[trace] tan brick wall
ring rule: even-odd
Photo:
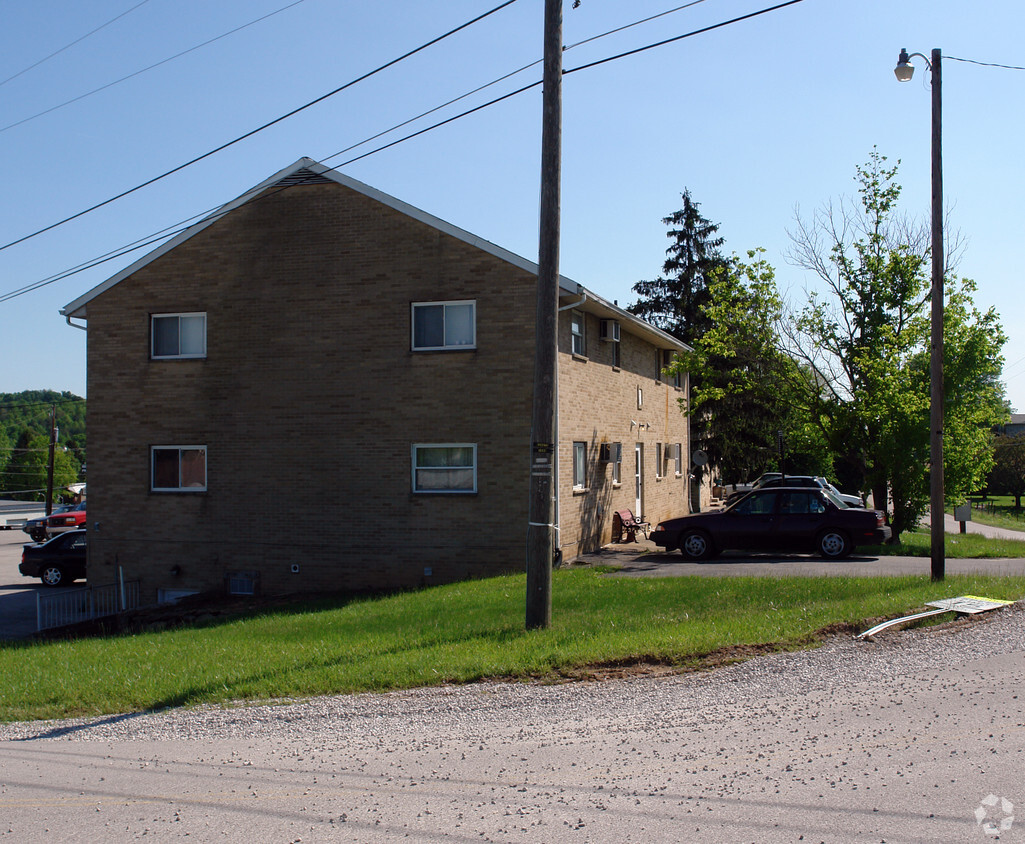
[[[89,302],[88,421],[90,453],[90,581],[112,582],[120,565],[127,579],[142,579],[144,602],[156,601],[158,590],[221,590],[229,573],[255,571],[261,592],[412,586],[522,570],[525,558],[536,282],[532,274],[341,185],[319,184],[274,191],[233,212]],[[687,456],[686,424],[676,405],[683,392],[656,380],[655,348],[622,326],[621,366],[611,366],[612,345],[598,340],[598,316],[587,314],[587,359],[570,356],[569,312],[560,314],[560,545],[567,558],[610,540],[613,510],[634,507],[634,443],[645,444],[644,513],[651,521],[687,512],[686,477],[655,478],[655,443],[681,443]],[[478,492],[473,495],[418,495],[411,492],[411,446],[413,442],[477,443]],[[411,352],[411,301],[476,301],[477,348],[465,351]],[[207,491],[197,493],[151,493],[149,457],[152,445],[200,445],[208,448]],[[151,314],[206,312],[208,353],[203,360],[152,361],[149,356]],[[582,494],[572,489],[572,442],[588,445],[588,489]],[[603,441],[623,443],[622,484],[612,484],[610,464],[598,461],[598,445]],[[643,389],[644,405],[637,410],[637,387]]]
[[[219,589],[229,571],[258,570],[263,591],[409,586],[523,569],[536,279],[532,275],[340,185],[310,185],[284,190],[234,212],[89,302],[90,580],[110,582],[119,563],[129,579],[142,578],[144,601],[155,600],[158,588]],[[415,495],[410,491],[412,442],[465,442],[478,444],[478,494],[466,496]],[[410,302],[473,299],[477,302],[477,350],[411,353]],[[149,447],[162,444],[208,447],[208,490],[202,493],[150,493]],[[202,360],[153,361],[148,358],[151,313],[207,312],[207,357]]]
[[[687,422],[678,401],[686,397],[686,391],[663,382],[658,373],[656,346],[629,331],[629,324],[621,321],[620,366],[613,366],[614,344],[599,339],[600,317],[585,312],[586,356],[571,354],[570,310],[560,313],[559,397],[560,407],[559,456],[560,544],[566,560],[607,543],[612,539],[613,513],[626,508],[652,522],[689,513],[688,483],[689,451]],[[584,491],[573,489],[573,442],[586,442],[587,484]],[[681,444],[681,476],[676,474],[674,461],[668,461],[666,470],[656,477],[656,444]],[[622,443],[621,483],[613,483],[613,464],[599,460],[600,443]],[[643,481],[641,514],[637,512],[635,476],[636,471],[635,444],[643,444]],[[637,392],[641,390],[642,404],[638,409]]]

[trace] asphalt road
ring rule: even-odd
[[[142,713],[73,721],[0,724],[0,837],[16,841],[216,840],[258,842],[697,842],[1025,842],[1025,708],[1020,682],[1025,670],[1025,608],[1018,606],[936,628],[886,632],[870,643],[839,637],[815,651],[762,656],[714,671],[685,675],[660,674],[564,685],[484,684],[242,707]],[[40,587],[11,582],[9,563],[23,540],[0,532],[0,601]],[[769,566],[773,573],[813,561],[784,559],[722,562],[737,568]],[[635,554],[637,565],[673,567],[668,555]],[[895,565],[895,558],[849,560],[847,566]]]
[[[831,842],[1025,842],[1025,718],[1020,681],[1025,669],[1025,613],[1020,606],[944,627],[887,634],[874,643],[837,638],[816,651],[764,656],[710,672],[556,685],[480,684],[229,709],[180,710],[81,721],[0,725],[0,836],[15,841],[133,841],[138,839],[261,842],[645,842]]]

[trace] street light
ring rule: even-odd
[[[944,524],[943,421],[944,417],[943,354],[944,271],[941,137],[941,52],[939,48],[931,50],[931,60],[920,53],[909,54],[902,47],[894,73],[899,81],[906,82],[912,78],[914,69],[909,60],[915,56],[923,58],[931,72],[932,104],[931,163],[932,171],[931,237],[932,245],[930,391],[930,509],[931,531],[931,576],[934,581],[944,579]]]

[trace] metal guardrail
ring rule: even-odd
[[[131,581],[99,586],[88,586],[49,592],[37,592],[37,631],[66,626],[89,620],[108,617],[139,608],[140,604],[140,581]]]

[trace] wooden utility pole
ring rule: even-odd
[[[551,625],[551,591],[553,556],[554,512],[553,491],[556,450],[556,386],[560,221],[562,39],[562,0],[545,0],[543,106],[539,251],[537,292],[536,333],[530,467],[530,498],[528,515],[526,625],[527,629],[546,628]]]
[[[51,408],[49,438],[49,444],[45,514],[47,516],[51,515],[53,507],[53,484],[55,455],[56,433],[56,405],[52,405]]]

